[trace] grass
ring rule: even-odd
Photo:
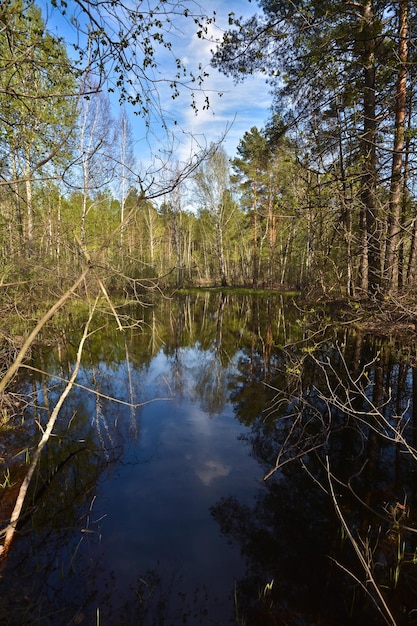
[[[7,409],[4,408],[0,410],[0,433],[2,433],[13,430],[14,426],[14,425],[8,412]]]
[[[182,288],[177,290],[176,293],[185,294],[191,294],[207,292],[212,293],[227,293],[235,295],[267,296],[280,296],[295,297],[299,295],[299,292],[295,291],[289,291],[273,289],[256,289],[248,287],[234,287],[205,286],[199,287]]]
[[[9,488],[12,486],[10,471],[10,470],[8,467],[3,475],[4,481],[1,483],[0,481],[0,488],[4,489]]]

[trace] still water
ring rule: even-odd
[[[413,350],[329,326],[327,313],[304,312],[289,298],[205,293],[158,300],[144,307],[125,307],[119,312],[125,331],[119,331],[113,317],[104,311],[96,316],[75,387],[60,416],[35,478],[15,543],[0,575],[0,624],[168,625],[187,624],[378,624],[387,619],[386,601],[398,624],[415,623],[417,603],[416,562],[414,419],[415,379]],[[3,488],[2,519],[6,519],[28,457],[72,369],[84,319],[73,314],[63,330],[51,335],[35,350],[21,390],[29,402],[25,422],[9,437],[0,476],[10,470],[10,488]],[[360,588],[364,570],[346,535],[353,532],[384,598]],[[277,462],[279,469],[264,481]]]

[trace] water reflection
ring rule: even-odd
[[[215,459],[211,459],[206,461],[196,470],[196,474],[201,481],[203,485],[208,486],[217,478],[224,477],[230,475],[231,467]]]
[[[241,544],[242,552],[249,555],[249,571],[268,571],[271,578],[279,583],[266,599],[248,605],[247,599],[255,597],[254,589],[248,594],[249,578],[242,581],[242,603],[249,614],[263,607],[270,618],[285,614],[287,619],[304,619],[309,623],[335,623],[377,624],[383,623],[414,624],[417,601],[417,563],[416,558],[417,534],[414,472],[417,455],[415,444],[415,376],[414,357],[409,347],[402,349],[355,334],[342,337],[335,332],[333,337],[314,336],[314,341],[303,340],[285,351],[277,393],[267,412],[267,419],[259,419],[252,423],[251,443],[256,456],[264,465],[269,481],[269,492],[261,493],[255,507],[244,509],[233,499],[226,499],[212,509],[224,532]],[[267,534],[264,542],[253,541],[260,531]],[[290,606],[292,617],[286,615]]]
[[[6,624],[222,624],[379,624],[387,615],[382,601],[388,602],[398,623],[412,623],[416,602],[415,447],[416,375],[411,351],[331,328],[326,320],[314,319],[279,296],[263,298],[205,293],[157,301],[150,308],[124,310],[127,329],[122,334],[106,316],[98,317],[83,358],[81,373],[42,460],[12,552],[0,576],[0,622]],[[72,368],[82,320],[73,315],[65,331],[34,354],[33,367],[49,375],[30,370],[23,385],[33,404],[26,420],[26,433],[35,442],[51,411]],[[346,534],[351,530],[371,569],[368,578]],[[15,492],[12,487],[0,494],[4,520]],[[22,439],[14,438],[7,461],[23,448]],[[369,583],[370,575],[382,589],[382,600]],[[13,467],[16,484],[21,469]],[[276,468],[267,481],[262,478]]]

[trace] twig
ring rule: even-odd
[[[396,621],[391,612],[373,576],[368,562],[365,558],[360,549],[357,542],[353,536],[351,529],[346,521],[340,508],[334,491],[328,456],[326,454],[326,467],[329,484],[330,492],[336,513],[357,556],[366,574],[367,580],[371,585],[375,593],[383,608],[382,610],[377,601],[370,592],[366,590],[369,595],[377,607],[383,617],[385,622],[390,626],[397,626]]]
[[[29,335],[18,354],[13,363],[9,368],[0,382],[0,393],[1,395],[20,367],[25,356],[38,333],[42,328],[63,305],[83,281],[91,268],[87,267],[78,278],[75,282],[51,308],[47,312],[41,319]]]

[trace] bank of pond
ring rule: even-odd
[[[0,623],[12,626],[81,624],[133,626],[305,624],[342,625],[417,624],[417,384],[415,344],[376,337],[349,324],[335,324],[326,311],[304,310],[293,295],[236,293],[200,291],[117,308],[117,318],[105,309],[96,313],[85,344],[77,381],[63,406],[32,481],[11,549],[0,570]],[[5,529],[21,483],[42,433],[72,372],[87,315],[74,311],[69,317],[58,316],[37,343],[18,376],[15,400],[24,415],[11,423],[4,411],[0,424],[0,519]]]

